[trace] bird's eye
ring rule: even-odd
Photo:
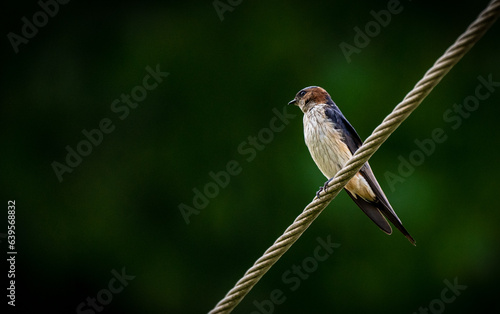
[[[306,93],[306,91],[300,91],[299,93],[299,97],[300,95],[301,97],[305,95]]]

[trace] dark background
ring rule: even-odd
[[[370,12],[386,9],[388,1],[337,2],[317,1],[242,2],[219,17],[211,1],[183,2],[162,1],[106,3],[98,1],[69,1],[15,54],[7,36],[11,31],[21,36],[22,16],[30,19],[41,9],[35,0],[2,3],[2,63],[0,80],[1,194],[5,214],[1,216],[2,279],[7,277],[7,200],[16,200],[16,312],[21,313],[75,313],[77,306],[89,297],[104,295],[115,270],[135,277],[102,309],[102,313],[202,313],[210,310],[307,205],[325,179],[312,161],[303,140],[302,115],[296,106],[287,109],[294,116],[282,131],[273,134],[251,160],[237,148],[267,127],[275,115],[303,86],[318,85],[325,87],[364,140],[488,3],[484,1],[451,2],[401,1],[402,10],[348,62],[339,46],[342,42],[354,45],[355,27],[362,29],[374,19]],[[399,217],[418,243],[414,248],[399,232],[387,237],[342,192],[236,308],[235,313],[251,313],[278,288],[287,300],[273,308],[273,313],[412,313],[433,305],[435,312],[468,313],[498,308],[499,251],[498,176],[498,124],[500,87],[483,100],[456,129],[442,115],[474,94],[481,75],[500,82],[500,25],[496,25],[481,39],[369,161]],[[53,162],[65,163],[67,144],[74,149],[85,137],[81,131],[96,129],[103,118],[109,118],[115,127],[60,183],[52,167]],[[180,203],[193,207],[194,188],[202,191],[214,179],[208,174],[221,172],[232,159],[239,163],[241,172],[230,180],[187,224],[179,209]],[[170,74],[124,119],[110,109],[114,100],[141,84],[149,67],[157,67]],[[294,292],[281,275],[312,257],[319,237],[341,244],[327,260],[320,262]],[[439,127],[448,137],[407,173],[397,172],[401,162],[419,149],[414,141],[427,139]],[[468,287],[455,295],[447,288],[446,281]],[[403,182],[388,182],[387,171],[400,176]],[[2,307],[9,301],[2,295]]]

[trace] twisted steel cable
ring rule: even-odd
[[[397,128],[420,104],[431,91],[451,69],[472,47],[494,23],[500,14],[500,0],[492,0],[488,6],[456,41],[445,52],[426,73],[416,85],[372,133],[344,166],[329,183],[326,190],[321,192],[303,211],[275,242],[253,265],[210,313],[229,313],[233,310],[260,279],[272,266],[298,239],[331,201],[337,196],[340,191]]]

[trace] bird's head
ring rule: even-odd
[[[288,103],[289,105],[292,104],[296,105],[305,113],[310,109],[315,106],[321,104],[334,104],[330,96],[326,90],[320,87],[316,86],[311,86],[303,89],[298,92],[293,100]]]

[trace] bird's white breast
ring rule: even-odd
[[[305,142],[311,154],[313,159],[322,173],[329,179],[333,177],[352,155],[346,144],[343,142],[341,132],[335,129],[332,121],[327,118],[325,114],[325,109],[326,105],[316,105],[306,112],[303,117]]]

